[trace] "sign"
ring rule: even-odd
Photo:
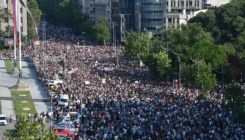
[[[145,66],[141,60],[140,63],[140,67],[141,67]]]
[[[4,46],[14,46],[14,42],[12,38],[5,38],[4,41]]]
[[[85,85],[89,85],[91,83],[89,81],[85,81]]]
[[[106,83],[106,79],[102,79],[102,83]]]
[[[40,45],[40,41],[34,41],[34,45]]]
[[[115,70],[111,67],[104,67],[104,71],[112,71]]]

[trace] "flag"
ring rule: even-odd
[[[17,13],[16,8],[17,10],[17,0],[12,0],[12,15],[14,27],[14,38],[16,46],[18,46],[18,32],[17,34],[18,31],[17,30],[18,26],[17,22],[18,23],[17,15],[16,11]]]
[[[88,51],[91,56],[92,54],[92,49],[90,48],[88,48]]]
[[[25,7],[33,22],[34,27],[36,35],[35,38],[38,39],[38,27],[36,22],[32,14],[26,4],[21,0],[19,0],[20,4],[24,7]],[[37,39],[36,41],[38,41]],[[35,40],[34,41],[35,43]]]

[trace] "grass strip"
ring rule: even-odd
[[[11,60],[4,60],[5,64],[6,72],[10,74],[12,72],[13,68],[13,62],[15,61]],[[19,65],[19,61],[17,61],[17,68]]]
[[[11,91],[12,97],[19,98],[32,98],[30,92],[31,91]]]
[[[14,110],[16,115],[19,114],[23,113],[30,114],[28,113],[32,114],[36,114],[36,109],[34,103],[34,102],[29,101],[25,101],[13,100]],[[31,91],[11,91],[11,93],[12,97],[25,98],[32,98],[30,92]],[[25,108],[30,108],[27,110],[25,110]]]
[[[15,100],[13,101],[15,113],[16,115],[19,114],[23,113],[30,114],[28,113],[32,114],[36,114],[36,110],[34,104],[34,102],[29,102],[29,101],[25,103],[22,102],[24,101],[17,101]],[[29,108],[29,110],[23,110],[23,108]]]
[[[11,73],[13,68],[13,63],[12,62],[14,61],[10,60],[4,60],[5,64],[6,71],[7,73]]]

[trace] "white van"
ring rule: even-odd
[[[67,94],[63,94],[60,98],[59,103],[58,101],[58,105],[61,105],[68,106],[69,99],[69,95]]]
[[[7,119],[6,115],[2,114],[0,114],[0,123],[1,125],[5,125],[6,127],[7,123]]]

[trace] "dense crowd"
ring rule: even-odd
[[[195,89],[189,89],[184,87],[180,89],[173,88],[172,85],[160,78],[153,75],[147,68],[143,67],[137,62],[124,56],[122,46],[117,46],[117,51],[113,48],[109,46],[85,45],[82,47],[78,47],[77,42],[81,43],[87,38],[75,36],[70,29],[52,24],[48,24],[47,39],[56,38],[52,41],[48,41],[46,49],[47,55],[52,56],[66,56],[65,66],[62,65],[58,59],[46,61],[46,74],[43,68],[43,45],[34,47],[30,46],[23,50],[23,56],[32,60],[37,72],[40,81],[45,83],[54,78],[54,74],[58,74],[58,78],[65,82],[55,88],[45,87],[49,89],[49,93],[55,101],[63,94],[70,94],[75,110],[80,110],[82,114],[81,124],[80,127],[81,137],[89,139],[130,139],[141,140],[160,139],[167,140],[174,139],[181,140],[186,139],[201,140],[210,139],[214,140],[233,139],[245,139],[245,124],[234,123],[231,110],[226,110],[221,107],[222,93],[214,91],[209,94],[206,100],[202,99],[201,101],[197,99],[200,92]],[[12,57],[10,50],[5,50],[0,53],[0,57]],[[81,110],[80,103],[81,95],[87,100],[85,107]],[[57,107],[54,113],[56,117],[61,112]],[[68,68],[77,69],[70,73]]]

